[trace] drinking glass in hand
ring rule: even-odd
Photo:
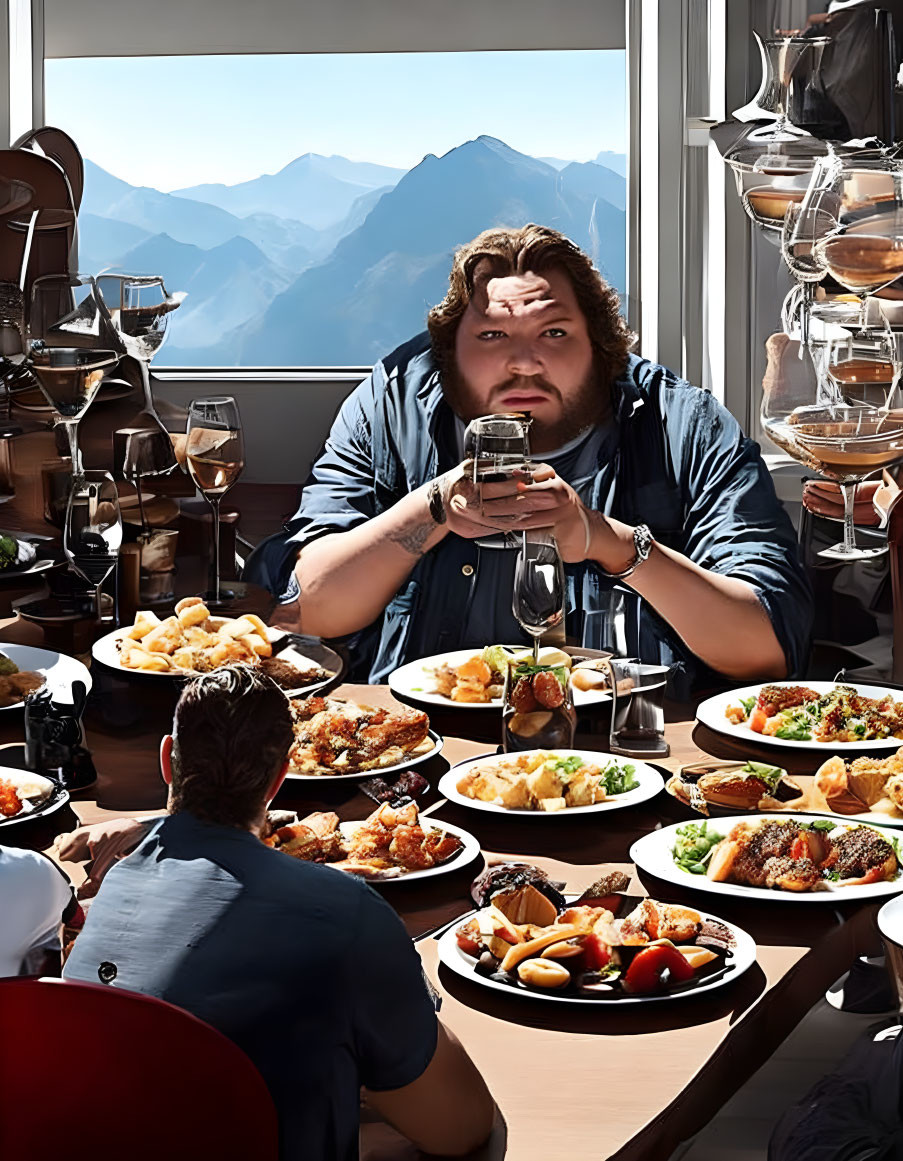
[[[532,420],[519,412],[482,417],[471,421],[464,434],[464,457],[472,462],[472,479],[480,493],[480,504],[482,513],[482,484],[505,481],[528,473],[530,469],[529,428]],[[479,547],[502,548],[513,546],[512,533],[504,532],[499,535],[478,538],[476,542]]]
[[[219,506],[222,498],[237,480],[244,466],[244,455],[241,422],[237,405],[233,397],[214,397],[192,401],[190,405],[186,437],[187,466],[191,477],[196,486],[210,504],[213,512],[214,536],[213,586],[208,596],[214,603],[234,599],[234,592],[220,590],[220,517]]]
[[[65,517],[63,543],[65,554],[76,572],[93,587],[98,622],[101,620],[101,586],[116,565],[122,541],[122,523],[116,486],[109,473],[102,471],[87,471],[73,479]]]
[[[547,630],[562,624],[565,584],[563,565],[555,542],[550,532],[541,529],[522,532],[522,541],[515,568],[512,602],[512,611],[521,626],[533,639],[533,663],[538,665],[539,640]]]

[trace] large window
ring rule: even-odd
[[[591,254],[602,272],[621,292],[625,290],[626,172],[625,53],[618,50],[61,59],[46,61],[46,121],[71,133],[86,158],[86,181],[79,222],[80,268],[89,274],[104,268],[163,274],[170,289],[188,291],[155,366],[352,366],[369,364],[424,327],[428,308],[445,294],[452,250],[488,226],[534,221],[560,228]]]

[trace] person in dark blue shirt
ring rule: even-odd
[[[633,338],[620,315],[618,299],[578,248],[555,230],[532,226],[488,230],[456,253],[447,298],[429,314],[429,332],[396,349],[345,401],[304,490],[299,511],[265,556],[264,580],[286,599],[300,592],[299,627],[318,636],[349,638],[356,677],[381,682],[398,664],[436,652],[523,639],[510,610],[514,553],[482,548],[476,541],[490,532],[551,527],[567,569],[566,629],[569,640],[589,645],[587,615],[603,608],[614,584],[632,589],[643,617],[630,634],[630,652],[670,666],[684,688],[719,674],[747,680],[786,677],[805,668],[812,608],[792,525],[780,505],[758,448],[713,396],[629,351]],[[479,497],[462,462],[464,425],[478,416],[513,411],[531,413],[532,479],[483,485]]]
[[[107,873],[65,967],[65,977],[155,995],[195,1014],[231,1038],[254,1062],[271,1091],[280,1122],[280,1157],[300,1161],[350,1161],[358,1155],[360,1087],[366,1086],[369,1104],[426,1151],[452,1156],[469,1151],[489,1135],[495,1109],[487,1088],[461,1046],[437,1020],[417,954],[398,916],[370,887],[353,876],[328,867],[294,859],[264,845],[258,838],[268,804],[284,777],[293,731],[285,694],[245,665],[216,670],[186,687],[176,708],[173,736],[164,739],[160,762],[170,789],[168,817],[156,824],[139,848]]]

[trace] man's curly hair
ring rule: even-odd
[[[617,292],[607,284],[585,253],[561,232],[535,224],[529,224],[521,228],[496,227],[485,231],[456,252],[449,280],[449,289],[445,299],[431,310],[428,316],[428,326],[434,354],[442,371],[454,368],[454,348],[458,326],[478,284],[494,278],[533,272],[538,274],[553,268],[563,269],[570,278],[578,303],[587,323],[596,366],[605,383],[610,383],[623,372],[629,351],[635,339],[620,313],[620,302]]]
[[[201,820],[239,828],[247,827],[261,811],[267,790],[285,761],[294,738],[289,702],[282,690],[270,679],[245,663],[219,668],[192,681],[182,692],[175,710],[173,733],[171,811],[187,811]]]

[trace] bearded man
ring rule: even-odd
[[[717,674],[748,680],[783,678],[804,668],[812,608],[790,521],[780,506],[758,448],[712,395],[629,351],[633,338],[619,312],[619,301],[581,250],[554,229],[530,226],[487,230],[456,253],[447,296],[428,316],[428,330],[384,358],[344,403],[304,490],[299,511],[286,528],[271,586],[281,592],[290,579],[301,602],[295,610],[304,633],[349,640],[356,679],[379,681],[407,660],[456,649],[525,639],[510,610],[515,553],[478,545],[489,533],[551,527],[567,570],[566,629],[568,639],[588,645],[587,614],[605,608],[614,584],[636,593],[627,648],[644,660],[671,665],[679,689]],[[465,424],[478,416],[529,411],[533,476],[474,487],[463,453]]]

